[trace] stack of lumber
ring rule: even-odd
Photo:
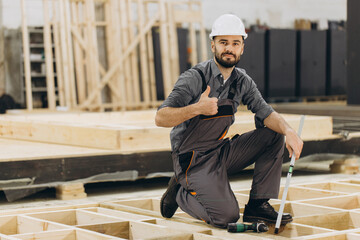
[[[192,50],[188,60],[193,65],[207,59],[206,40],[202,17],[201,1],[142,0],[43,0],[44,33],[48,102],[49,109],[54,110],[57,105],[71,109],[95,110],[102,111],[106,110],[150,108],[159,105],[158,92],[156,85],[153,40],[152,33],[153,29],[158,29],[160,37],[161,63],[164,96],[168,95],[179,74],[179,61],[177,27],[187,28],[189,32],[189,45]],[[28,35],[27,26],[26,1],[22,0],[22,18],[23,46],[26,92],[26,103],[29,110],[33,109],[32,101]],[[53,73],[56,68],[56,79]],[[55,94],[57,84],[57,97]]]
[[[171,128],[162,128],[155,126],[154,120],[156,112],[155,110],[144,110],[142,111],[112,112],[100,113],[49,113],[27,114],[9,114],[0,117],[0,137],[10,139],[34,141],[85,147],[103,149],[122,151],[145,151],[170,150],[170,143],[169,136]],[[323,139],[336,138],[332,133],[332,118],[319,116],[307,116],[305,122],[302,137],[305,141],[310,140],[319,140]],[[240,134],[255,129],[253,113],[244,112],[237,112],[234,123],[227,133],[227,137],[231,137],[236,134]],[[295,130],[299,127],[300,115],[284,115],[284,117]]]

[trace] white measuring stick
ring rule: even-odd
[[[276,223],[275,228],[275,234],[277,234],[280,226],[283,213],[286,199],[288,190],[289,187],[295,161],[295,152],[293,151],[290,163],[289,171],[288,172],[285,186],[282,197],[282,199],[280,207],[278,214]],[[299,126],[298,131],[298,136],[301,136],[301,134],[304,122],[305,117],[303,114],[301,117]]]

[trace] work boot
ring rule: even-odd
[[[168,184],[168,187],[166,191],[163,195],[161,199],[160,206],[161,215],[166,218],[171,218],[174,214],[176,211],[178,207],[178,205],[176,201],[176,196],[180,186],[180,184],[178,184],[176,180],[175,176],[176,175],[172,176]]]
[[[247,204],[246,203],[243,217],[243,221],[246,222],[255,222],[264,221],[270,223],[276,223],[277,218],[278,214],[270,204],[266,201],[267,202],[264,202],[260,205],[255,207],[251,207]],[[288,223],[292,221],[293,220],[291,214],[287,213],[284,213],[282,217],[281,224],[283,225]]]

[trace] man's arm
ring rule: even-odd
[[[266,126],[274,131],[279,133],[285,135],[286,139],[286,149],[287,147],[289,154],[290,158],[294,150],[295,153],[296,159],[296,160],[299,159],[303,146],[303,142],[299,136],[297,134],[289,125],[284,119],[281,115],[276,112],[272,112],[266,119],[265,117],[264,123]]]
[[[200,114],[205,115],[212,115],[216,114],[218,110],[217,104],[218,98],[208,98],[210,91],[210,86],[208,86],[206,90],[202,93],[200,98],[198,102],[184,107],[175,108],[171,107],[165,107],[157,111],[155,118],[155,124],[160,127],[173,127],[178,125],[185,121],[186,121]]]

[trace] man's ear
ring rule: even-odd
[[[244,42],[243,45],[240,55],[243,55],[244,50],[245,46]]]
[[[214,54],[215,52],[215,41],[213,40],[211,40],[211,50]]]

